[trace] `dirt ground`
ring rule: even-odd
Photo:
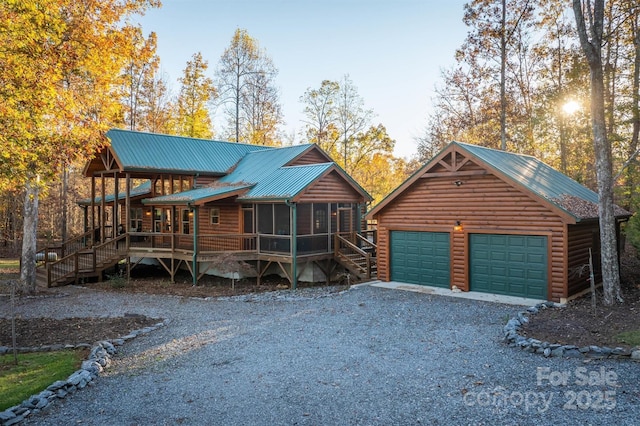
[[[546,309],[530,317],[530,322],[523,328],[527,336],[552,343],[569,344],[581,347],[591,345],[628,348],[633,347],[616,337],[623,332],[640,330],[640,260],[631,247],[627,247],[621,258],[621,280],[624,302],[610,307],[603,306],[603,297],[601,288],[596,291],[596,310],[592,309],[592,299],[590,293],[569,303],[562,309]]]
[[[524,330],[527,336],[552,343],[573,344],[578,346],[593,345],[613,347],[630,347],[616,337],[620,332],[640,330],[640,260],[632,250],[626,250],[622,260],[621,273],[625,301],[610,308],[603,306],[601,289],[597,293],[597,309],[592,311],[590,294],[569,303],[565,308],[544,310],[530,317],[530,322]],[[176,295],[188,297],[216,297],[277,290],[288,288],[287,282],[279,277],[267,277],[260,286],[256,286],[255,280],[242,280],[233,284],[231,280],[212,277],[203,277],[198,286],[192,286],[190,275],[179,273],[176,277],[176,283],[170,283],[167,274],[161,270],[140,269],[129,279],[113,279],[98,283],[86,283],[85,286],[105,291]],[[31,346],[88,343],[122,336],[133,330],[157,323],[158,319],[142,317],[122,317],[118,318],[75,318],[63,320],[54,320],[45,318],[30,320],[17,320],[18,346]],[[11,327],[9,319],[0,319],[0,346],[11,346]],[[8,300],[5,295],[1,299]]]

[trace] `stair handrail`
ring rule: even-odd
[[[374,253],[377,253],[377,244],[374,243],[368,239],[364,236],[358,233],[356,233],[356,239],[362,242],[363,243],[367,246],[371,247],[373,249]]]
[[[62,258],[55,261],[51,261],[45,264],[45,268],[47,269],[47,286],[51,286],[52,279],[59,280],[72,275],[79,273],[79,259],[81,251],[85,249],[78,250]],[[122,255],[117,251],[118,244],[124,241],[126,242],[127,235],[123,234],[114,239],[108,240],[100,244],[92,246],[88,252],[81,254],[86,255],[91,255],[92,259],[92,269],[96,270],[97,264],[96,252],[104,248],[109,245],[116,245],[116,254],[110,258],[120,257]],[[52,277],[51,271],[56,265],[65,263],[71,259],[73,257],[73,268],[69,271],[65,271],[65,273],[57,277]]]
[[[366,278],[370,278],[371,274],[371,254],[363,250],[359,247],[337,233],[333,235],[335,239],[334,244],[334,255],[339,258],[355,267],[356,269],[361,271],[365,273]],[[355,262],[340,251],[340,243],[343,243],[344,245],[364,258],[366,262],[366,269],[362,268],[359,264],[355,263]]]

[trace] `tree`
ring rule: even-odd
[[[126,22],[127,17],[160,4],[157,0],[107,0],[99,2],[87,0],[43,0],[39,1],[7,0],[0,3],[0,98],[4,100],[0,108],[0,153],[0,177],[6,181],[1,186],[24,190],[23,243],[20,279],[23,289],[28,292],[35,292],[35,259],[38,207],[40,192],[46,183],[62,166],[82,159],[106,142],[103,132],[120,114],[120,77],[125,61],[131,25]]]
[[[338,138],[338,133],[335,124],[336,107],[335,106],[337,95],[340,89],[339,83],[334,81],[324,80],[321,84],[319,89],[314,89],[308,88],[306,92],[300,97],[300,102],[304,104],[303,112],[306,118],[302,120],[306,128],[306,138],[309,143],[316,143],[327,152],[331,152],[335,151],[335,144]]]
[[[143,119],[144,109],[143,102],[144,90],[149,87],[149,81],[154,79],[159,65],[159,58],[156,54],[157,42],[156,34],[152,32],[146,40],[142,35],[140,28],[134,28],[131,35],[132,43],[131,50],[129,54],[128,62],[124,71],[124,78],[126,98],[124,100],[124,119],[127,128],[131,130],[140,130]]]
[[[182,86],[177,101],[177,108],[176,131],[179,135],[197,138],[212,138],[214,134],[208,104],[216,98],[217,92],[214,86],[213,80],[204,74],[208,67],[208,63],[199,52],[193,55],[192,60],[187,62],[183,77],[179,80]]]
[[[244,94],[243,111],[246,120],[246,128],[244,134],[247,134],[247,142],[257,145],[276,146],[281,144],[278,132],[278,126],[283,123],[281,109],[278,98],[279,94],[275,87],[265,81],[268,75],[262,73],[252,75],[252,83],[249,85],[255,89]]]
[[[218,85],[220,92],[220,103],[225,106],[225,113],[230,125],[229,138],[237,142],[262,141],[270,145],[274,144],[274,134],[276,126],[282,122],[282,117],[279,104],[279,94],[274,85],[274,80],[278,72],[267,53],[260,49],[258,42],[243,29],[236,29],[229,46],[222,55],[216,72]]]
[[[305,105],[303,110],[306,118],[303,122],[306,126],[304,131],[309,143],[316,143],[334,158],[338,159],[338,163],[349,173],[355,170],[364,158],[368,158],[376,152],[392,152],[395,141],[389,138],[383,125],[369,128],[373,115],[373,111],[364,107],[364,101],[349,76],[345,75],[341,81],[337,82],[324,80],[319,89],[308,89],[300,99]]]
[[[529,0],[522,1],[516,0],[473,0],[465,5],[464,23],[473,29],[468,34],[466,44],[461,51],[462,53],[484,59],[490,63],[499,57],[499,96],[500,148],[506,151],[507,131],[507,108],[508,104],[507,83],[508,60],[514,49],[521,49],[523,45],[515,35],[522,37],[522,27],[530,22],[532,15],[532,8]],[[519,71],[524,70],[520,66]]]
[[[144,131],[157,133],[176,134],[176,129],[175,123],[177,116],[176,105],[171,99],[171,94],[169,90],[165,75],[156,71],[143,81],[139,101],[139,111],[138,128]]]
[[[611,147],[607,138],[607,131],[605,111],[605,92],[602,54],[604,19],[604,0],[573,0],[573,6],[580,43],[589,66],[590,72],[591,104],[591,112],[593,139],[596,163],[596,170],[599,198],[599,207],[601,250],[601,258],[604,294],[604,301],[606,305],[611,305],[616,301],[622,301],[619,270],[614,208],[614,198],[612,173],[613,169]]]

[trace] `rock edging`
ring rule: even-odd
[[[529,322],[529,315],[534,315],[543,309],[556,308],[555,302],[542,302],[523,311],[518,313],[515,317],[511,318],[504,327],[504,342],[513,347],[518,347],[528,352],[533,353],[540,354],[546,357],[565,357],[612,358],[625,358],[640,361],[640,347],[629,349],[618,347],[614,348],[594,346],[596,345],[580,347],[573,345],[552,344],[548,342],[522,336],[520,333],[523,325]]]
[[[92,348],[87,359],[82,362],[81,368],[73,373],[65,380],[59,380],[53,383],[41,392],[26,399],[20,404],[0,412],[0,425],[7,426],[18,424],[28,416],[39,412],[49,405],[53,400],[65,398],[68,394],[92,384],[95,379],[111,364],[111,359],[117,352],[117,347],[138,336],[146,334],[168,324],[170,320],[166,319],[151,326],[132,331],[128,334],[117,339],[99,341],[93,345],[88,344],[70,345],[56,345],[34,348],[19,348],[19,352],[38,352],[66,349],[83,348]]]

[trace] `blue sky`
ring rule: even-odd
[[[279,72],[277,80],[287,133],[300,132],[303,106],[298,100],[308,88],[319,88],[323,80],[339,80],[347,73],[364,100],[365,107],[374,111],[375,117],[372,124],[382,123],[391,137],[396,140],[395,155],[407,157],[417,152],[414,137],[422,134],[431,106],[435,84],[440,82],[440,71],[452,64],[455,51],[464,41],[467,29],[462,22],[464,0],[196,0],[162,0],[163,7],[149,12],[139,20],[145,32],[155,31],[158,36],[158,50],[162,68],[176,93],[179,86],[177,81],[191,56],[199,51],[208,62],[211,77],[223,51],[229,44],[236,28],[246,29],[272,59]]]

